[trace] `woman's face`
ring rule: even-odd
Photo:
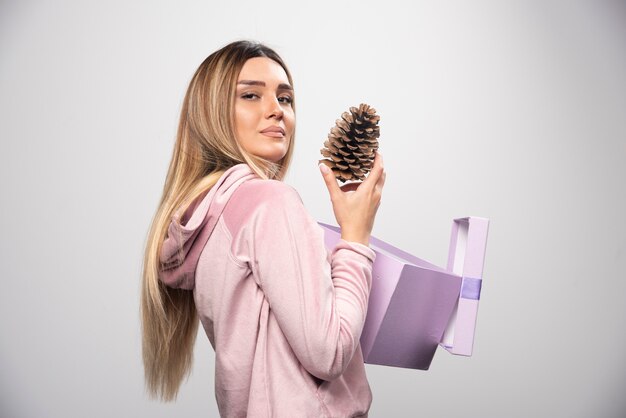
[[[293,136],[295,124],[295,115],[292,106],[293,90],[289,83],[286,73],[278,63],[266,57],[256,57],[246,61],[239,75],[236,88],[235,111],[235,131],[238,143],[249,153],[276,163],[285,156]]]

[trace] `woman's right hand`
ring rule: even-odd
[[[326,165],[320,163],[320,170],[329,192],[335,217],[341,229],[341,238],[347,241],[358,242],[369,246],[369,240],[373,226],[376,213],[380,203],[386,175],[383,165],[382,155],[377,152],[375,156],[373,167],[366,179],[359,183],[352,183],[339,187],[334,174]]]

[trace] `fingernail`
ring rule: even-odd
[[[330,170],[325,164],[321,163],[320,162],[319,167],[320,169],[323,174],[327,174],[331,171]]]

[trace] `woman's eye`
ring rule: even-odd
[[[288,96],[282,96],[278,98],[278,100],[279,102],[287,104],[291,104],[292,102],[292,98]]]
[[[240,96],[244,99],[249,100],[256,98],[259,96],[253,93],[247,93]]]

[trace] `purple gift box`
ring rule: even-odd
[[[373,268],[373,276],[366,321],[360,341],[365,363],[428,370],[439,344],[453,354],[471,356],[473,343],[489,221],[483,218],[469,217],[453,220],[447,269],[442,268],[412,255],[374,237],[370,237],[370,247],[377,253]],[[325,232],[325,244],[330,251],[340,239],[340,228],[319,222]]]

